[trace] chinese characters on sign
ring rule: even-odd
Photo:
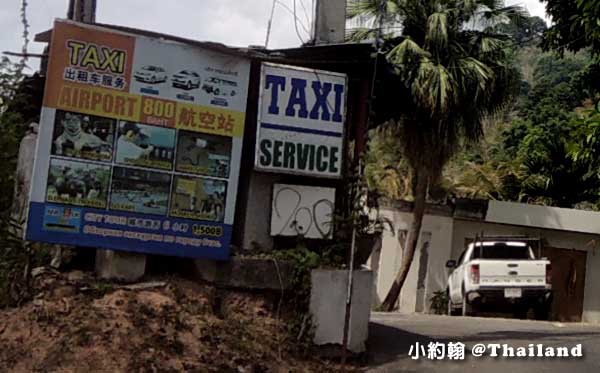
[[[69,21],[56,21],[54,28],[33,179],[27,234],[28,240],[171,255],[220,259],[228,259],[239,172],[250,65],[249,60],[182,44],[163,41]]]
[[[501,358],[556,358],[583,357],[582,345],[580,344],[571,347],[561,346],[546,346],[542,344],[536,344],[530,343],[525,346],[512,347],[507,344],[493,343],[486,344],[479,343],[467,348],[466,345],[460,342],[450,342],[446,343],[433,341],[426,344],[419,342],[412,344],[409,349],[408,354],[413,360],[465,360],[465,351],[472,357],[478,358],[482,357]]]

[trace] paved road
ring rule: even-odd
[[[491,373],[533,373],[542,372],[571,373],[600,372],[600,326],[576,323],[562,323],[494,318],[437,316],[431,315],[406,315],[395,313],[373,313],[371,320],[369,341],[370,361],[368,372],[466,372]],[[505,344],[515,348],[532,344],[557,347],[561,346],[570,348],[580,343],[583,351],[583,358],[493,358],[488,356],[477,358],[470,356],[473,346],[477,344],[497,344]],[[426,347],[430,341],[446,343],[458,341],[466,345],[464,361],[432,360],[425,358],[414,360],[409,356],[410,346],[418,342]]]

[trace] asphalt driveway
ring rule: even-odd
[[[476,372],[480,373],[581,372],[600,372],[600,325],[492,318],[472,317],[455,317],[417,314],[407,315],[396,313],[373,313],[369,333],[369,372]],[[502,357],[504,346],[514,348],[516,356],[518,347],[529,349],[530,344],[534,344],[537,354],[537,344],[541,344],[545,347],[569,347],[569,353],[574,346],[581,344],[583,357]],[[430,342],[444,344],[446,356],[442,360],[431,359],[424,355],[415,360],[417,350],[423,351],[419,346],[423,346],[427,355]],[[450,360],[447,355],[449,342],[465,344],[465,360]],[[472,352],[481,353],[481,347],[475,345],[484,345],[483,357],[474,357]],[[489,357],[495,348],[499,357]],[[500,344],[500,347],[488,347],[491,345]]]

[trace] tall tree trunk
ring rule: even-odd
[[[382,305],[383,310],[389,312],[393,310],[399,296],[411,266],[417,246],[426,205],[426,199],[428,183],[428,177],[422,174],[416,173],[416,184],[414,198],[413,220],[409,234],[409,238],[402,256],[402,264],[390,289]]]

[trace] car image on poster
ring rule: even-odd
[[[114,30],[109,27],[59,20],[54,24],[31,188],[26,240],[165,255],[226,260],[229,255],[240,166],[250,68],[250,59],[233,49],[225,53],[213,49]]]

